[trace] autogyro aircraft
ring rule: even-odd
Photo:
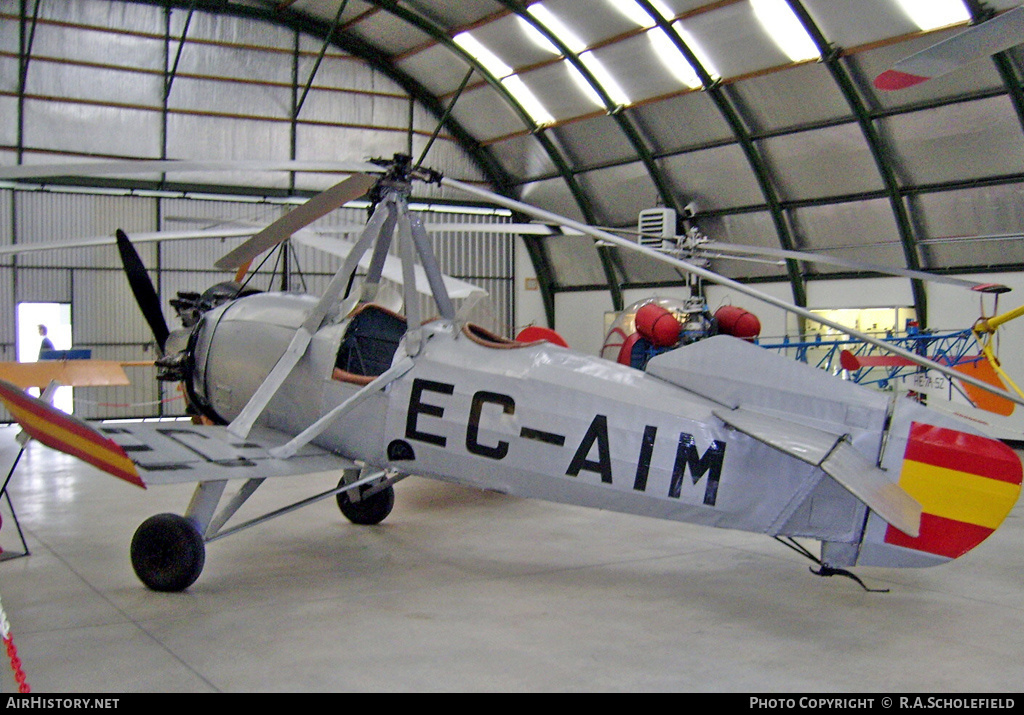
[[[545,342],[513,342],[462,322],[449,295],[421,221],[407,209],[412,181],[432,181],[650,256],[820,322],[830,322],[696,265],[413,165],[398,155],[356,173],[258,233],[216,263],[222,269],[235,270],[320,216],[376,186],[376,209],[322,296],[264,292],[236,297],[223,291],[194,304],[195,325],[167,336],[163,377],[181,381],[191,404],[210,423],[87,424],[0,382],[0,399],[29,435],[139,486],[176,482],[198,482],[185,515],[159,514],[142,523],[131,542],[131,561],[136,574],[150,589],[184,590],[201,575],[207,542],[319,499],[335,496],[345,517],[358,524],[377,524],[389,515],[394,502],[394,484],[411,474],[515,495],[764,534],[783,540],[819,563],[818,575],[846,574],[854,566],[930,566],[966,554],[998,527],[1018,499],[1022,480],[1021,462],[1013,451],[962,422],[917,404],[855,385],[726,335],[713,337],[651,359],[645,372]],[[339,470],[338,487],[249,522],[225,529],[227,522],[267,477]],[[391,241],[397,241],[406,295],[404,317],[372,303]],[[429,283],[440,317],[425,321],[412,295],[416,255]],[[369,252],[371,265],[359,291],[347,292],[358,262]],[[795,537],[821,541],[820,559],[796,544]],[[145,314],[159,313],[152,296],[139,299]],[[230,479],[243,482],[218,510]],[[949,368],[907,354],[940,371]]]

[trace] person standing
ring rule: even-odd
[[[42,324],[38,324],[38,331],[41,338],[39,350],[39,359],[42,359],[44,352],[55,350],[53,343],[47,335],[47,327]]]

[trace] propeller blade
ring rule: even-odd
[[[123,230],[118,229],[116,233],[117,245],[129,284],[137,303],[153,334],[162,355],[169,335],[169,330],[162,312],[159,298],[141,259]]]
[[[946,366],[870,335],[860,332],[827,318],[704,268],[626,239],[581,223],[472,185],[445,177],[441,180],[442,184],[545,221],[565,225],[592,237],[648,256],[771,305],[842,332],[852,337],[908,359],[921,366],[962,382],[966,382],[1018,404],[1024,405],[1024,399],[970,376],[959,373]]]
[[[365,174],[355,174],[317,195],[271,224],[216,262],[215,267],[224,270],[235,270],[265,251],[276,246],[304,227],[348,202],[363,196],[375,183],[375,178]]]
[[[952,72],[972,62],[1008,49],[1024,42],[1024,5],[1004,13],[900,61],[890,69],[875,77],[874,85],[877,89],[888,91],[903,89]]]

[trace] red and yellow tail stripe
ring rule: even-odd
[[[887,543],[950,558],[958,558],[988,537],[1005,519],[1020,495],[1022,482],[1022,462],[1011,449],[999,441],[950,429],[912,422],[899,481],[900,486],[921,504],[923,510],[920,535],[914,539],[889,525],[885,539]]]
[[[119,478],[141,487],[146,487],[134,464],[127,456],[123,448],[110,439],[105,437],[85,423],[24,392],[13,384],[0,380],[0,399],[13,417],[30,436],[45,445],[76,457]]]

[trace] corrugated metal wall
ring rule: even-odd
[[[26,253],[0,261],[0,347],[3,360],[15,360],[16,305],[25,301],[71,303],[74,348],[89,348],[97,359],[143,361],[155,358],[155,345],[149,328],[140,314],[122,270],[116,249],[112,246]],[[36,244],[111,234],[114,228],[122,227],[128,232],[209,228],[231,222],[268,223],[291,206],[274,203],[232,200],[195,200],[149,196],[118,196],[77,192],[1,190],[0,234],[3,244]],[[451,232],[431,235],[443,272],[479,285],[491,295],[468,315],[471,319],[496,332],[507,335],[513,330],[514,238],[482,231],[470,234]],[[159,292],[168,326],[179,326],[169,302],[179,291],[200,291],[231,276],[212,268],[215,261],[244,239],[202,239],[140,244],[137,248]],[[129,368],[130,387],[80,388],[75,391],[75,414],[87,418],[148,417],[182,415],[185,407],[175,386],[158,384],[153,367]],[[294,247],[290,257],[290,290],[317,292],[324,288],[342,260],[305,247]],[[465,223],[494,222],[496,217],[457,213],[447,210],[425,213],[424,222]],[[365,209],[341,209],[315,226],[349,225],[365,220]],[[279,290],[282,278],[272,276],[269,265],[252,279],[254,287]],[[420,308],[423,316],[437,313],[428,298]]]
[[[16,305],[21,302],[59,302],[72,304],[73,347],[90,349],[97,360],[152,361],[156,354],[153,336],[137,308],[114,246],[25,253],[0,262],[0,346],[3,360],[15,360]],[[75,192],[2,190],[0,194],[0,234],[5,245],[27,245],[108,235],[121,226],[129,233],[204,228],[244,220],[264,225],[291,207],[286,205],[233,200],[194,200],[154,197],[95,195]],[[470,313],[471,320],[506,336],[513,330],[514,241],[511,237],[485,233],[435,233],[433,243],[443,272],[483,287],[490,295]],[[173,328],[179,325],[169,302],[179,291],[201,291],[230,277],[213,268],[213,262],[244,239],[218,240],[203,239],[140,244],[137,249],[159,291],[167,323]],[[175,385],[159,385],[154,368],[129,368],[130,387],[78,388],[75,395],[76,415],[87,418],[145,417],[181,415],[184,407]],[[340,258],[298,246],[291,253],[290,290],[317,292],[323,290],[341,264]],[[444,211],[426,212],[424,222],[468,222],[495,221],[496,217]],[[365,209],[343,209],[313,225],[322,226],[357,223],[367,218]],[[253,285],[264,290],[280,290],[282,278],[272,276],[269,266],[253,278]],[[427,298],[420,310],[426,317],[437,312]]]
[[[39,4],[37,22],[21,22],[22,5],[15,0],[0,0],[0,163],[12,164],[124,158],[259,159],[355,159],[406,153],[418,155],[437,123],[399,86],[367,64],[332,47],[325,54],[299,112],[296,105],[313,73],[323,42],[274,25],[201,12],[194,13],[151,5],[88,0]],[[34,244],[111,234],[118,226],[128,233],[206,228],[234,220],[266,225],[289,207],[278,198],[289,189],[320,190],[338,180],[329,174],[225,173],[109,177],[108,189],[0,186],[0,243]],[[51,251],[0,259],[0,359],[15,360],[16,308],[22,301],[71,302],[74,347],[91,348],[95,357],[129,360],[153,359],[151,332],[136,308],[114,247],[100,249]],[[492,294],[489,302],[470,315],[489,328],[507,335],[512,325],[513,239],[477,234],[470,237],[436,237],[443,271],[478,283]],[[230,276],[212,269],[214,261],[242,240],[177,241],[137,246],[158,289],[168,324],[178,325],[168,302],[179,290],[200,291]],[[131,387],[76,390],[76,413],[85,417],[176,415],[184,411],[174,387],[159,388],[152,368],[131,370]],[[298,246],[290,252],[291,289],[321,291],[342,261]],[[426,164],[462,180],[480,181],[480,171],[444,132],[432,148]],[[352,224],[366,219],[363,209],[344,209],[322,219],[318,225]],[[477,221],[478,216],[444,213],[424,221]],[[443,192],[426,186],[415,189],[421,200],[436,200]],[[280,283],[257,275],[256,288],[278,288]],[[130,182],[156,191],[117,191]],[[218,195],[197,198],[199,191]]]

